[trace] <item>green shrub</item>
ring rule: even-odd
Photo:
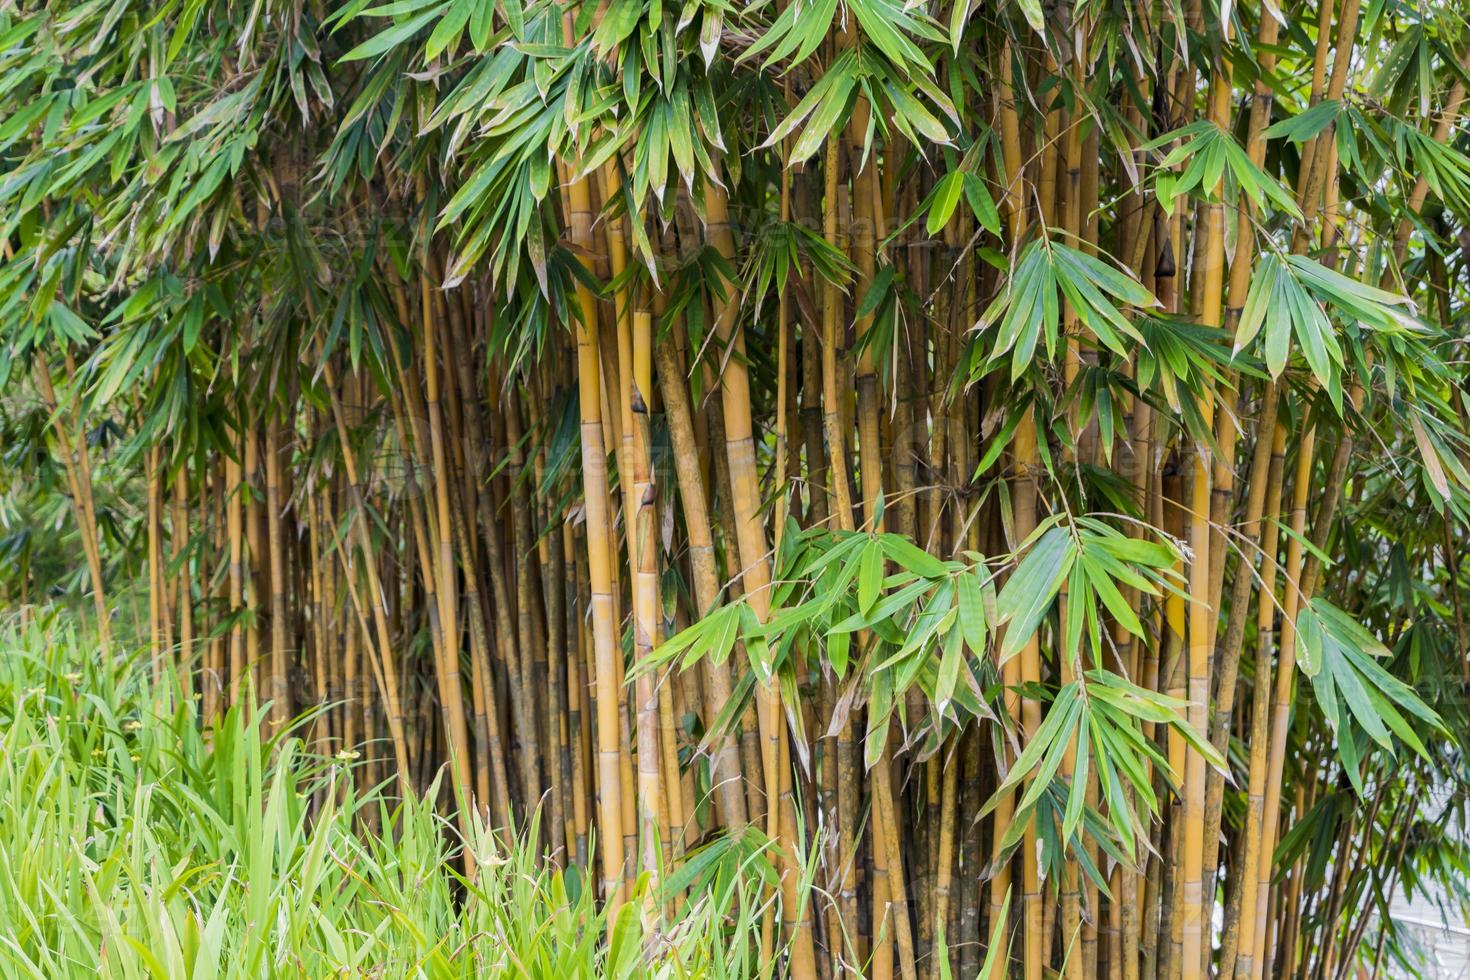
[[[235,709],[205,733],[197,723],[195,705],[151,688],[137,659],[105,666],[66,619],[43,614],[38,622],[0,627],[0,972],[7,976],[155,978],[299,977],[741,977],[756,973],[753,943],[763,911],[754,900],[758,874],[769,866],[746,842],[720,841],[685,862],[684,884],[697,877],[695,896],[650,933],[640,921],[643,885],[612,924],[576,872],[551,869],[518,838],[503,842],[472,820],[475,882],[466,881],[464,846],[454,827],[426,801],[355,795],[341,760],[311,758],[299,736],[310,716],[268,739],[260,712]]]

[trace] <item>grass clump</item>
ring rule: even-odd
[[[475,820],[468,845],[429,801],[355,793],[342,760],[312,758],[299,737],[309,717],[270,737],[261,711],[235,707],[206,732],[198,724],[196,707],[151,686],[136,660],[105,666],[64,618],[43,616],[38,622],[0,626],[0,976],[156,978],[366,977],[743,977],[757,972],[752,943],[762,912],[753,897],[766,861],[744,841],[721,841],[690,857],[678,881],[696,896],[648,930],[640,920],[641,896],[626,904],[611,924],[576,870],[558,871],[519,839],[500,841]],[[478,870],[472,884],[464,875],[466,845]]]

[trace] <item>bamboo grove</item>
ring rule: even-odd
[[[570,868],[658,935],[722,868],[756,869],[765,879],[759,961],[789,977],[1313,977],[1374,976],[1413,952],[1384,916],[1390,894],[1437,884],[1464,901],[1468,631],[1460,553],[1470,512],[1464,349],[1470,299],[1470,8],[1405,0],[1050,2],[1039,0],[602,0],[252,0],[15,0],[0,6],[0,367],[7,604],[82,596],[104,658],[141,641],[156,675],[210,718],[255,696],[277,729],[306,711],[309,748],[391,794],[433,794],[444,814],[537,831],[546,863]],[[485,854],[464,853],[467,888]]]

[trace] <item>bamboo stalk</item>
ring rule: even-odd
[[[1189,612],[1189,722],[1201,739],[1207,738],[1213,651],[1217,619],[1211,596],[1210,550],[1214,535],[1210,523],[1212,464],[1209,446],[1199,445],[1194,452],[1194,469],[1191,487],[1190,544],[1192,551],[1189,585],[1192,601]],[[1191,978],[1203,975],[1206,940],[1203,918],[1203,882],[1206,793],[1206,766],[1203,754],[1191,749],[1186,758],[1184,800],[1185,833],[1183,851],[1183,977]],[[1224,204],[1212,203],[1204,206],[1204,256],[1202,304],[1198,319],[1207,326],[1218,326],[1222,321],[1224,269]],[[1229,124],[1229,73],[1225,70],[1212,86],[1210,119],[1222,128]],[[1214,424],[1215,394],[1206,384],[1198,405],[1202,426]]]
[[[452,762],[452,770],[462,793],[472,795],[467,721],[465,717],[459,658],[458,580],[449,503],[450,483],[440,391],[438,352],[439,323],[433,307],[433,295],[427,268],[420,279],[426,405],[429,424],[433,480],[438,528],[439,613],[445,643],[436,671]],[[386,652],[389,648],[380,642],[384,661],[391,661]]]
[[[598,307],[591,290],[580,280],[577,285],[578,317],[576,336],[583,484],[597,702],[596,723],[599,847],[602,855],[602,893],[614,910],[627,898],[623,888],[624,860],[618,717],[618,655],[612,591],[612,544],[609,538],[609,500],[603,432],[601,368],[598,340]],[[568,184],[570,207],[567,218],[573,244],[590,253],[592,244],[592,216],[590,192],[585,178],[571,179],[570,167],[562,166],[563,183]],[[567,20],[564,27],[570,43],[571,21]]]
[[[684,385],[685,369],[671,336],[663,336],[656,345],[657,372],[673,451],[673,459],[683,513],[695,597],[701,616],[709,613],[718,601],[719,591],[711,524],[690,407]],[[736,830],[745,824],[747,818],[739,752],[733,733],[714,733],[715,742],[711,756],[711,775],[721,820],[727,829]],[[732,684],[728,660],[717,663],[705,658],[706,699],[705,711],[711,722],[732,696]]]
[[[1254,923],[1254,945],[1249,964],[1252,977],[1260,977],[1265,966],[1267,914],[1271,885],[1276,829],[1279,824],[1284,760],[1295,670],[1296,617],[1303,600],[1301,577],[1307,500],[1311,490],[1311,476],[1316,433],[1315,428],[1307,430],[1299,444],[1292,498],[1291,521],[1292,536],[1287,545],[1285,577],[1286,585],[1282,611],[1282,631],[1274,684],[1274,704],[1271,715],[1269,747],[1266,764],[1260,855],[1257,866]],[[1252,914],[1248,907],[1241,914]]]
[[[265,452],[266,462],[266,512],[267,516],[271,622],[270,678],[268,695],[271,703],[270,725],[277,729],[291,717],[292,711],[288,673],[286,572],[285,567],[286,554],[282,515],[281,474],[281,439],[279,418],[273,414],[267,423]]]
[[[166,614],[164,607],[164,576],[161,539],[161,519],[162,499],[160,449],[156,444],[149,448],[147,459],[147,511],[146,524],[149,590],[149,650],[152,681],[157,686],[161,686],[164,669],[162,659],[165,642],[163,637]]]
[[[736,328],[736,306],[732,301],[734,283],[726,284],[727,298],[716,318],[716,331],[732,355],[726,359],[720,374],[726,439],[724,445],[729,457],[743,589],[748,603],[759,622],[766,619],[769,609],[770,572],[755,460],[748,373],[744,360],[744,333]],[[761,679],[757,685],[757,714],[762,737],[761,756],[767,799],[773,801],[766,818],[770,835],[779,841],[784,855],[780,869],[783,912],[789,916],[799,905],[804,911],[802,920],[794,922],[790,940],[791,971],[798,976],[812,976],[816,971],[807,904],[800,902],[797,892],[797,840],[781,837],[779,806],[774,805],[780,794],[779,764],[781,741],[787,736],[778,692],[773,679]],[[715,249],[728,258],[734,256],[734,244],[723,194],[717,187],[707,195],[708,236]]]
[[[322,357],[323,381],[328,392],[342,456],[344,474],[352,521],[361,557],[361,566],[367,578],[368,605],[372,612],[376,644],[370,644],[369,655],[382,678],[384,698],[387,705],[387,719],[399,777],[407,785],[413,785],[404,731],[404,715],[401,701],[397,667],[391,654],[392,646],[386,609],[383,603],[384,592],[380,581],[371,538],[364,514],[365,506],[355,456],[351,448],[345,417],[332,368],[328,359]],[[353,576],[344,558],[344,574],[350,584]],[[356,633],[348,632],[349,643],[355,642]],[[364,624],[363,637],[369,636]],[[329,515],[326,524],[333,526]]]
[[[43,401],[51,417],[51,425],[61,450],[69,494],[75,514],[92,587],[92,599],[97,622],[99,644],[105,657],[111,657],[111,625],[104,583],[99,540],[84,433],[80,433],[80,414],[73,401],[64,414],[59,404],[44,355],[38,354],[34,361],[34,376]],[[81,437],[79,442],[67,425],[76,428]],[[68,354],[68,374],[72,373]]]
[[[652,471],[649,402],[652,397],[652,314],[645,308],[633,313],[633,363],[624,365],[625,376],[631,384],[628,394],[633,420],[633,494],[637,511],[629,546],[632,568],[635,664],[650,660],[658,631],[659,584],[658,579],[656,525],[657,492]],[[645,670],[636,675],[635,686],[638,739],[638,800],[640,846],[643,870],[657,880],[661,865],[666,866],[671,837],[669,822],[661,817],[659,805],[664,798],[661,785],[668,781],[667,791],[673,792],[678,772],[661,773],[660,731],[658,680],[650,670]],[[645,908],[645,919],[654,914],[651,904]]]

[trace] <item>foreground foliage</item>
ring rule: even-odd
[[[466,853],[428,801],[385,801],[374,791],[355,791],[347,758],[312,758],[300,740],[320,719],[310,717],[266,740],[263,716],[240,704],[201,731],[196,706],[152,686],[138,657],[101,663],[94,645],[59,617],[20,631],[12,622],[0,628],[0,972],[7,976],[153,978],[386,976],[391,977],[748,977],[756,974],[749,934],[759,913],[753,892],[766,859],[759,854],[712,853],[705,899],[685,906],[657,938],[643,933],[632,904],[613,921],[576,871],[551,872],[524,839],[505,844],[479,825]],[[476,870],[473,883],[457,872],[468,864]]]

